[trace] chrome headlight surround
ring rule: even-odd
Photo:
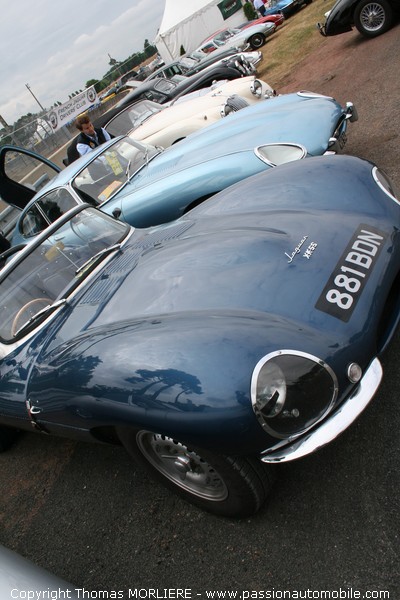
[[[372,170],[372,174],[375,181],[377,185],[381,188],[384,193],[397,203],[400,203],[400,201],[396,194],[393,184],[387,174],[381,169],[376,166]]]
[[[310,354],[292,350],[280,350],[264,356],[257,364],[253,372],[251,383],[251,400],[254,413],[262,428],[273,437],[280,439],[293,439],[307,431],[324,418],[331,410],[335,403],[338,393],[338,383],[335,373],[325,362]]]
[[[264,99],[267,100],[268,100],[277,96],[278,94],[275,89],[270,88],[272,89],[267,89],[264,95]]]

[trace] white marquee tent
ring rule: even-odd
[[[163,18],[155,42],[158,52],[166,63],[179,58],[182,46],[187,53],[193,51],[204,39],[215,31],[222,28],[237,25],[247,20],[241,7],[225,20],[223,14],[230,14],[230,7],[242,4],[234,0],[166,0]]]

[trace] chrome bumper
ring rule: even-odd
[[[359,384],[353,393],[339,409],[314,430],[294,442],[288,446],[273,450],[267,450],[262,453],[260,457],[262,462],[271,463],[288,462],[305,456],[314,452],[332,441],[351,425],[371,401],[379,386],[382,378],[383,372],[381,364],[377,357],[372,362]]]
[[[358,113],[356,108],[352,102],[346,102],[346,107],[341,124],[341,132],[335,137],[331,137],[328,142],[328,149],[324,154],[328,155],[341,153],[344,147],[347,142],[347,137],[346,133],[347,129],[347,125],[346,121],[355,122],[358,120]]]
[[[358,114],[357,110],[355,106],[352,102],[346,102],[346,120],[350,120],[350,122],[354,122],[358,121]]]

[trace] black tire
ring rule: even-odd
[[[4,426],[0,426],[0,452],[6,451],[14,442],[18,435],[18,431]]]
[[[265,502],[273,482],[272,472],[257,459],[249,457],[235,457],[218,455],[211,452],[187,446],[166,436],[143,430],[133,430],[129,428],[120,428],[117,432],[122,443],[130,455],[157,480],[189,502],[204,510],[220,516],[231,517],[247,517],[255,513]]]
[[[376,37],[386,32],[393,25],[393,11],[387,0],[362,0],[357,6],[354,15],[354,23],[356,28],[364,37],[371,38]]]
[[[264,35],[260,33],[256,34],[255,34],[249,39],[249,43],[252,49],[255,50],[259,49],[261,47],[265,44],[265,39],[266,39]]]

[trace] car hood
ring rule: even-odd
[[[264,100],[251,94],[250,87],[255,79],[254,75],[233,80],[202,96],[196,97],[186,102],[182,102],[174,104],[155,114],[141,124],[129,134],[130,137],[139,141],[145,140],[156,133],[167,127],[174,127],[179,131],[180,121],[191,118],[202,120],[207,126],[208,112],[213,109],[212,114],[221,117],[219,113],[229,96],[234,95],[238,95],[245,98],[247,102],[252,104]],[[264,93],[272,92],[272,88],[263,82],[261,82],[263,87],[262,92]]]
[[[129,318],[132,304],[139,315],[146,316],[197,311],[234,311],[283,313],[285,304],[288,313],[291,304],[292,286],[298,284],[297,274],[290,281],[287,277],[288,263],[285,252],[291,253],[303,238],[317,240],[316,231],[321,224],[320,220],[311,226],[310,220],[303,236],[296,232],[302,231],[298,214],[295,210],[292,214],[286,214],[284,222],[274,221],[275,227],[268,226],[268,218],[255,224],[253,218],[244,216],[239,227],[236,218],[215,218],[205,228],[194,222],[186,221],[170,228],[171,239],[164,241],[155,234],[154,246],[146,250],[129,276],[124,278],[117,296],[111,298],[102,313],[101,321],[112,322],[118,313],[121,319]],[[312,262],[302,274],[303,283],[308,284],[312,277]],[[121,297],[130,297],[122,311],[119,305]],[[127,249],[123,256],[126,261],[132,251]],[[274,294],[267,293],[271,288],[275,290]],[[181,234],[186,224],[187,230]]]
[[[189,101],[169,106],[162,111],[152,116],[129,133],[129,137],[139,141],[146,140],[148,137],[157,133],[165,128],[174,125],[178,130],[180,121],[203,114],[202,118],[207,122],[207,111],[215,107],[222,107],[226,100],[226,96],[214,94],[206,95],[197,97]]]
[[[109,275],[110,295],[104,295],[104,281],[100,281],[98,301],[101,305],[91,325],[103,325],[131,318],[133,312],[141,318],[192,313],[243,314],[262,320],[292,322],[291,333],[297,336],[311,326],[321,336],[334,332],[336,340],[367,329],[380,319],[371,317],[371,311],[383,311],[378,300],[371,301],[380,285],[385,262],[393,260],[392,236],[398,235],[398,206],[374,183],[371,164],[353,158],[334,156],[285,165],[252,177],[218,194],[209,205],[205,204],[192,212],[192,218],[182,219],[167,226],[152,229],[144,235],[138,230],[132,243],[113,264]],[[331,306],[323,298],[332,276],[352,250],[354,240],[370,235],[375,256],[380,265],[368,272],[369,279],[352,310],[336,310],[338,296],[332,295]],[[132,270],[122,276],[122,265],[132,264]],[[353,179],[355,169],[359,174],[356,186]],[[314,181],[314,186],[306,185],[305,181]],[[357,201],[363,197],[363,209]],[[382,207],[376,201],[383,198]],[[90,293],[95,298],[96,288]],[[377,194],[371,194],[371,186]]]
[[[281,0],[272,6],[268,8],[266,8],[266,14],[269,15],[275,14],[289,6],[293,3],[293,0]]]
[[[129,194],[135,189],[161,178],[192,166],[234,153],[251,151],[258,145],[283,142],[300,144],[305,147],[309,156],[322,155],[327,149],[328,141],[335,129],[344,109],[332,98],[320,96],[308,96],[296,94],[287,94],[245,108],[216,123],[198,132],[192,134],[180,143],[169,148],[138,173],[124,190],[122,195]]]

